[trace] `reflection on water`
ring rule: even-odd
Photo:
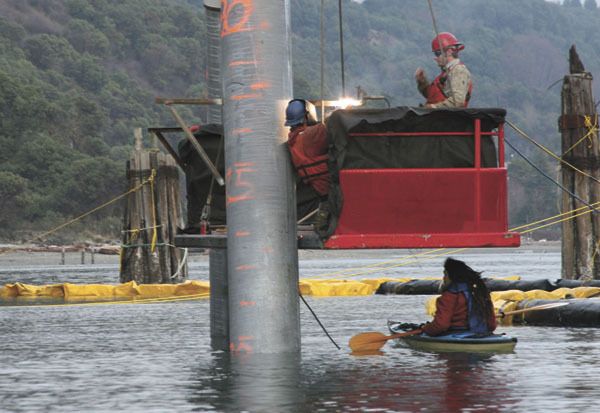
[[[190,402],[201,405],[206,402],[207,389],[212,389],[211,394],[207,396],[212,399],[211,408],[222,411],[296,412],[305,404],[300,381],[301,364],[299,355],[293,354],[282,354],[268,355],[260,354],[231,356],[227,353],[215,353],[207,370],[211,373],[207,375],[204,366],[198,369],[199,381],[192,386],[192,395]]]
[[[423,366],[414,369],[409,361],[403,365],[391,366],[387,360],[367,361],[359,363],[325,364],[322,370],[305,369],[297,357],[290,355],[257,355],[238,357],[223,353],[215,353],[208,366],[202,366],[197,369],[197,382],[191,386],[192,395],[188,401],[200,408],[227,411],[285,412],[338,411],[438,411],[455,412],[481,409],[489,412],[504,411],[514,405],[504,384],[506,380],[498,376],[494,369],[494,356],[459,353],[437,354],[428,355]]]
[[[475,411],[488,412],[597,412],[600,405],[600,329],[543,328],[539,327],[501,327],[499,331],[520,338],[513,354],[474,355],[461,353],[425,353],[388,341],[379,355],[357,357],[350,355],[346,344],[352,335],[369,331],[386,332],[386,319],[420,323],[429,319],[424,313],[425,296],[365,296],[361,297],[306,298],[336,341],[345,348],[340,351],[329,341],[305,307],[301,306],[302,353],[300,358],[287,355],[233,355],[211,351],[207,300],[187,302],[87,307],[0,307],[0,411],[34,412],[41,411],[107,411],[330,412],[346,411],[459,412]],[[513,275],[526,266],[530,278],[550,278],[560,267],[559,252],[526,254],[476,254],[458,257],[491,275]],[[347,258],[309,260],[300,265],[309,272],[324,273],[354,262]],[[396,276],[435,275],[443,261],[443,257],[436,262],[414,265],[407,270],[395,268]],[[44,274],[64,281],[69,276],[52,268]],[[99,273],[103,282],[116,282],[116,273]],[[355,264],[374,263],[358,253]],[[3,272],[4,282],[17,281]],[[80,280],[91,278],[90,273],[82,273]],[[206,277],[206,273],[195,272],[196,278]],[[36,274],[28,274],[27,278],[35,281]]]

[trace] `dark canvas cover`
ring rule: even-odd
[[[481,119],[481,132],[489,132],[497,128],[503,121],[506,114],[505,109],[491,108],[457,109],[429,109],[417,107],[398,107],[389,109],[358,109],[338,110],[332,113],[327,121],[328,137],[330,141],[330,161],[331,185],[329,198],[330,210],[333,216],[325,236],[332,235],[343,204],[343,195],[339,187],[339,171],[346,169],[421,168],[470,168],[474,166],[475,141],[472,136],[439,136],[438,132],[474,132],[474,119]],[[481,140],[481,167],[497,167],[496,147],[492,137],[484,136]],[[421,136],[360,136],[361,133],[377,134],[390,132],[427,133]]]
[[[192,145],[187,139],[182,139],[178,145],[179,155],[185,166],[187,198],[187,229],[191,231],[199,230],[202,211],[210,191],[212,174]],[[195,137],[224,178],[224,158],[222,133],[222,126],[217,124],[208,124],[202,126],[194,135]],[[211,212],[209,221],[213,225],[225,225],[225,187],[220,185],[215,181],[212,187],[212,193]]]

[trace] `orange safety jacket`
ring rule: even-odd
[[[443,91],[444,85],[447,80],[448,75],[448,71],[442,71],[434,80],[428,87],[426,91],[427,97],[426,103],[430,104],[434,104],[439,103],[449,98]],[[472,89],[472,83],[470,80],[466,97],[464,104],[464,107],[467,107],[471,97]],[[464,65],[461,61],[460,65]]]
[[[327,164],[329,159],[327,152],[328,150],[327,133],[325,125],[320,124],[309,126],[302,126],[290,132],[288,136],[288,145],[293,165],[302,181],[311,186],[319,195],[324,196],[328,194],[330,178]]]

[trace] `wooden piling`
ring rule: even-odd
[[[569,51],[570,74],[564,78],[561,96],[562,104],[562,115],[559,119],[559,128],[562,134],[562,159],[575,167],[578,171],[565,164],[561,164],[562,185],[592,206],[600,200],[600,183],[584,174],[590,175],[596,179],[600,178],[599,169],[600,150],[598,143],[597,131],[598,119],[592,94],[592,75],[586,71],[573,45]],[[600,211],[596,213],[582,214],[573,219],[562,222],[562,278],[571,279],[600,279],[600,251],[598,251],[598,241],[600,233]],[[562,212],[583,208],[571,215],[578,215],[585,210],[586,204],[563,192],[562,197]]]
[[[160,152],[156,149],[144,150],[141,144],[141,129],[135,132],[136,139],[135,150],[127,165],[127,174],[130,189],[146,182],[141,188],[128,196],[123,225],[120,282],[136,281],[138,283],[178,283],[187,279],[187,264],[178,271],[184,255],[182,250],[174,246],[174,238],[178,226],[182,227],[182,217],[179,193],[179,173],[175,161],[168,155]]]

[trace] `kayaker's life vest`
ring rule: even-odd
[[[299,176],[303,182],[311,186],[319,195],[324,196],[328,194],[329,190],[329,179],[327,147],[327,143],[326,128],[321,124],[297,129],[291,132],[288,141],[288,146],[293,164]]]
[[[469,330],[475,334],[489,334],[490,330],[486,320],[481,318],[478,314],[472,311],[473,304],[473,300],[472,295],[466,283],[452,283],[447,290],[453,293],[463,293],[467,301],[468,313]]]
[[[449,98],[448,97],[443,90],[448,77],[448,71],[442,71],[427,88],[427,99],[426,103],[431,104],[439,103]],[[468,88],[464,104],[464,107],[467,107],[471,97],[472,89],[472,81],[469,81]],[[464,65],[462,62],[457,65]]]

